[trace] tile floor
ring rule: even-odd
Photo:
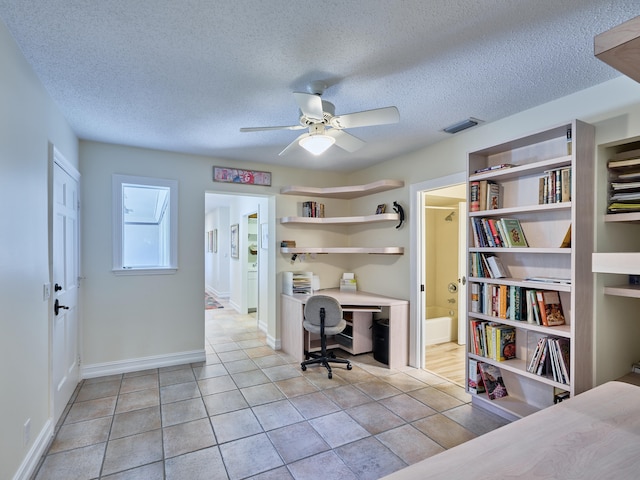
[[[322,367],[312,366],[304,374],[291,358],[268,347],[253,315],[238,315],[223,301],[224,309],[206,310],[206,362],[84,380],[78,387],[57,428],[56,435],[33,479],[100,480],[297,479],[376,479],[504,425],[505,420],[473,407],[465,390],[430,373],[416,369],[388,370],[368,355],[354,357],[351,372],[338,365],[331,381]]]

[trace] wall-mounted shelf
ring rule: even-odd
[[[282,254],[374,254],[397,255],[401,255],[405,252],[403,247],[283,247],[280,249]]]
[[[640,82],[640,15],[596,36],[594,40],[594,53],[596,57],[622,73],[635,80]]]
[[[345,199],[351,199],[382,192],[403,187],[405,182],[398,180],[390,180],[386,179],[362,185],[351,186],[329,187],[290,186],[286,186],[282,187],[280,193],[286,195],[306,195],[318,197]]]
[[[592,271],[595,273],[603,273],[640,275],[640,252],[617,252],[613,253],[593,253],[592,258]]]
[[[314,217],[301,217],[297,216],[283,217],[280,219],[280,223],[285,224],[289,223],[302,224],[340,224],[347,225],[382,222],[391,221],[399,222],[399,215],[395,213],[390,213],[386,214],[378,214],[363,216],[337,217],[328,217],[324,218]]]
[[[367,184],[351,186],[329,187],[287,186],[281,188],[281,193],[287,195],[303,195],[341,199],[352,199],[403,187],[404,181],[386,179]],[[344,225],[367,224],[383,222],[399,222],[399,213],[384,213],[371,215],[340,217],[312,217],[292,216],[280,218],[280,224],[319,225]],[[282,247],[280,251],[284,254],[367,254],[390,255],[404,255],[404,247],[386,247]]]

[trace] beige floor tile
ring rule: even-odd
[[[406,394],[403,394],[391,397],[380,400],[380,403],[393,412],[408,422],[411,422],[437,413],[433,408],[428,407],[421,402]]]
[[[237,387],[230,375],[226,375],[224,376],[210,378],[198,381],[198,385],[201,393],[204,396],[219,393],[236,389]]]
[[[376,380],[357,384],[354,386],[369,396],[374,400],[379,400],[396,395],[403,393],[398,389],[386,382],[381,380]]]
[[[81,402],[77,402],[73,404],[63,424],[69,424],[107,416],[113,415],[118,397],[115,396]]]
[[[162,425],[159,405],[147,408],[135,410],[115,415],[111,429],[110,439],[115,439],[159,429]]]
[[[164,462],[157,462],[118,473],[101,477],[101,480],[165,480],[164,469]]]
[[[200,397],[201,393],[197,383],[194,381],[189,381],[191,382],[167,385],[160,388],[160,395],[161,403],[164,404]]]
[[[374,437],[368,437],[341,447],[336,449],[336,452],[349,468],[361,479],[377,479],[401,469],[408,465]]]
[[[211,447],[175,457],[167,459],[165,464],[166,472],[166,480],[227,480],[228,478],[221,455],[217,447]]]
[[[309,423],[305,421],[294,424],[267,432],[272,443],[280,455],[287,464],[328,450],[331,448]]]
[[[220,444],[261,433],[263,430],[258,420],[250,408],[239,410],[214,416],[210,418],[217,441]]]
[[[316,392],[311,394],[295,397],[290,399],[291,402],[302,415],[307,419],[309,419],[325,415],[339,411],[339,407],[321,392]]]
[[[456,398],[441,391],[432,386],[425,388],[408,392],[409,395],[435,410],[440,412],[460,406],[464,403]]]
[[[268,471],[283,465],[283,461],[265,434],[259,434],[220,445],[220,450],[230,478],[232,480],[244,478],[264,472]]]
[[[205,396],[204,395],[203,400],[209,416],[212,416],[236,410],[247,408],[249,405],[242,394],[239,390],[230,390],[232,391],[223,392],[216,394]]]
[[[373,402],[357,406],[346,410],[347,414],[357,422],[371,434],[374,435],[399,426],[405,424],[404,420],[377,402]]]
[[[119,378],[109,381],[94,383],[84,383],[80,389],[75,401],[79,402],[114,396],[118,395],[122,379]]]
[[[416,421],[412,423],[413,426],[447,449],[451,448],[472,439],[477,436],[452,420],[441,414],[437,414]]]
[[[202,419],[163,428],[162,431],[165,458],[169,458],[216,445],[216,443],[212,428],[208,418]]]
[[[195,398],[193,399],[185,400],[168,404],[162,405],[162,426],[165,427],[195,420],[207,417],[207,413],[202,398]]]
[[[283,399],[285,398],[283,393],[272,383],[253,386],[241,389],[241,392],[247,402],[250,406],[254,406],[263,404]]]
[[[49,449],[49,453],[54,453],[106,442],[108,439],[112,421],[112,417],[108,416],[96,419],[62,425],[56,435]]]
[[[347,414],[343,411],[330,414],[309,420],[309,424],[316,430],[329,445],[333,448],[370,436],[368,432]]]
[[[123,413],[129,411],[160,405],[160,399],[159,390],[156,388],[148,389],[122,394],[118,397],[118,402],[116,408],[116,413]]]
[[[442,446],[412,426],[406,424],[396,428],[376,435],[376,438],[407,464],[413,464],[441,452],[445,450]]]
[[[269,379],[262,370],[252,370],[250,371],[242,372],[230,375],[238,388],[243,388],[263,384],[269,383],[271,381]]]
[[[102,463],[105,449],[105,443],[92,445],[62,452],[46,456],[42,465],[34,480],[50,480],[54,479],[75,480],[90,480],[98,477]]]
[[[348,408],[367,403],[372,402],[372,399],[361,391],[351,385],[346,385],[331,389],[323,390],[324,395],[326,396],[342,408]]]
[[[289,398],[306,394],[315,392],[319,390],[316,386],[303,377],[297,377],[289,379],[275,382],[275,383],[285,396],[289,397]]]
[[[324,478],[329,479],[352,480],[358,480],[358,477],[353,472],[336,453],[332,451],[328,451],[298,461],[288,465],[288,467],[296,480],[314,480],[318,479],[320,475]]]
[[[106,450],[102,474],[107,475],[137,467],[161,460],[163,459],[162,442],[162,435],[161,430],[155,430],[109,441]]]
[[[122,380],[122,385],[119,393],[127,393],[153,388],[158,388],[159,377],[157,373],[147,375],[131,377],[127,377]]]
[[[159,374],[159,378],[160,386],[166,386],[174,384],[184,383],[196,381],[194,376],[192,368],[187,368],[183,366],[183,367],[177,369],[169,370],[160,370]]]
[[[295,423],[305,420],[302,416],[288,400],[281,400],[270,403],[253,407],[253,411],[265,431],[271,430]]]

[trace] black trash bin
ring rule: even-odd
[[[379,319],[374,321],[372,326],[373,332],[372,331],[373,341],[373,356],[375,360],[388,365],[389,361],[389,319]]]

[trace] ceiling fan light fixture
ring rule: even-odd
[[[299,140],[299,145],[306,150],[312,154],[317,156],[323,153],[335,143],[335,138],[328,135],[320,134],[316,134],[307,136]]]

